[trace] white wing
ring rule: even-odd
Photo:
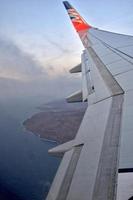
[[[133,150],[133,125],[132,121],[133,117],[133,84],[132,80],[133,74],[133,37],[100,30],[92,27],[85,22],[77,12],[68,2],[63,2],[68,12],[71,8],[75,14],[70,17],[74,26],[78,33],[85,48],[81,58],[82,64],[70,71],[72,72],[76,72],[82,69],[82,83],[83,81],[82,95],[76,94],[68,100],[81,100],[81,95],[83,101],[88,100],[88,107],[75,139],[69,142],[50,150],[51,153],[64,154],[62,161],[47,198],[47,200],[111,200],[116,199],[118,168],[120,172],[133,171],[133,158],[132,154]],[[122,200],[122,191],[121,184],[118,185],[118,196],[117,198]],[[78,16],[81,22],[76,21],[77,17],[73,20],[74,16]],[[126,198],[130,197],[128,192]]]

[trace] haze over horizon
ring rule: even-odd
[[[7,94],[9,89],[12,89],[10,82],[17,81],[12,85],[18,87],[21,85],[20,95],[29,95],[30,91],[38,95],[43,93],[52,95],[52,89],[54,96],[62,94],[61,96],[65,96],[70,92],[81,87],[80,85],[79,76],[70,76],[68,72],[69,69],[80,62],[80,58],[83,48],[83,47],[75,31],[71,25],[70,21],[64,8],[61,0],[56,0],[52,1],[46,0],[38,0],[40,1],[32,0],[27,1],[25,0],[21,1],[15,0],[0,0],[1,5],[0,10],[0,24],[1,28],[0,33],[0,78],[2,83],[6,81]],[[108,2],[104,0],[99,2],[95,0],[93,2],[89,0],[78,1],[76,0],[71,0],[70,2],[79,12],[83,16],[87,22],[96,27],[111,31],[133,35],[133,12],[132,14],[133,1],[129,0],[125,1],[115,0]],[[61,89],[65,88],[65,90]]]

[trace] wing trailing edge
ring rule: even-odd
[[[68,103],[81,102],[83,101],[82,91],[77,91],[79,92],[76,92],[68,97],[66,98],[68,99],[66,99]]]
[[[78,73],[82,71],[81,67],[82,69],[82,64],[81,63],[77,65],[70,70],[70,73]]]

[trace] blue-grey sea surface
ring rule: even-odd
[[[41,139],[33,134],[26,131],[22,125],[23,121],[32,115],[37,112],[36,107],[42,103],[45,103],[46,99],[42,98],[33,99],[31,98],[27,99],[17,97],[9,99],[0,98],[0,188],[4,187],[16,195],[17,195],[18,199],[25,200],[40,200],[45,199],[46,196],[51,183],[58,167],[60,160],[56,158],[52,157],[47,153],[49,149],[55,146],[57,144],[50,142],[41,140]],[[8,199],[12,199],[11,197]]]

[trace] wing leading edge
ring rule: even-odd
[[[118,196],[117,193],[117,182],[118,170],[127,172],[129,168],[133,173],[132,144],[133,138],[132,134],[133,130],[132,120],[133,116],[133,106],[132,102],[133,94],[133,86],[132,82],[133,72],[133,37],[125,35],[112,33],[94,28],[86,22],[72,6],[67,1],[63,1],[64,5],[77,32],[85,48],[82,54],[80,69],[74,68],[72,72],[82,71],[82,96],[80,92],[80,97],[83,101],[88,100],[88,107],[75,139],[67,143],[58,146],[51,150],[50,153],[64,155],[62,161],[47,197],[47,200],[116,200],[114,199],[123,200],[121,185],[118,181]],[[131,196],[127,192],[127,199]],[[129,135],[130,141],[126,142]]]

